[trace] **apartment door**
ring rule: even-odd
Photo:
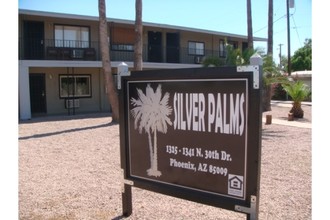
[[[41,114],[46,113],[46,98],[45,79],[45,74],[41,73],[43,74],[30,74],[29,76],[30,90],[30,94],[31,112],[33,114]]]
[[[148,61],[151,62],[162,62],[162,33],[160,32],[149,31],[148,34]]]
[[[23,34],[24,42],[23,40],[24,58],[22,59],[36,60],[43,59],[44,55],[44,24],[43,22],[35,21],[24,21],[23,24]]]
[[[167,33],[166,36],[166,61],[169,63],[179,63],[180,61],[180,48],[179,33]]]

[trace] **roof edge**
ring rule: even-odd
[[[221,35],[229,37],[240,38],[247,39],[247,36],[243,35],[229,33],[210,30],[201,29],[197,28],[187,27],[173,25],[148,22],[143,22],[143,26],[154,27],[172,29],[178,29],[186,31],[202,33],[217,35]],[[94,21],[98,21],[100,17],[96,16],[83,15],[53,12],[41,11],[26,9],[19,9],[19,14],[23,14],[35,16],[44,16],[60,18],[74,19],[85,20]],[[131,20],[121,19],[111,18],[107,18],[108,23],[109,22],[115,22],[117,23],[134,25],[135,21]],[[267,41],[267,38],[255,37],[253,37],[254,41]]]

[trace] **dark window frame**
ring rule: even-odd
[[[225,58],[227,54],[226,51],[226,43],[224,39],[220,39],[219,42],[219,57],[221,58]],[[221,47],[222,45],[222,49]]]
[[[55,23],[53,26],[54,45],[54,46],[59,48],[63,47],[70,48],[90,48],[91,46],[91,30],[90,26],[82,25],[62,24],[64,23]],[[67,40],[63,39],[62,38],[63,44],[62,46],[57,46],[56,44],[57,40],[55,34],[56,36],[56,27],[58,26],[66,27],[70,27],[87,28],[88,30],[88,43],[87,47],[82,47],[84,46],[77,47],[65,46],[65,43],[63,43]],[[63,28],[63,32],[64,34],[64,30]],[[82,40],[81,42],[83,42]]]
[[[188,55],[197,56],[204,56],[205,54],[205,42],[195,41],[188,41]],[[203,49],[202,50],[197,48],[197,46],[196,48],[197,44],[201,44],[203,45]],[[194,49],[193,47],[192,49],[190,46],[193,42],[195,45]],[[202,51],[202,53],[198,53],[198,51]]]
[[[227,45],[231,45],[233,48],[234,49],[238,49],[238,41],[229,41],[228,40]]]
[[[64,74],[60,74],[59,77],[59,97],[60,99],[77,98],[91,98],[92,96],[92,75],[90,74],[82,74],[72,75]],[[87,78],[88,82],[87,88],[88,92],[87,93],[82,95],[77,92],[78,87],[77,84],[77,78]],[[73,78],[74,90],[74,91],[71,95],[71,91],[67,91],[73,88],[67,88],[66,93],[68,94],[64,94],[64,92],[62,88],[65,86],[61,84],[65,83],[61,81],[63,80],[62,79],[72,80]],[[71,83],[73,82],[69,82],[69,84]]]

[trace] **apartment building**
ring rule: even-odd
[[[104,83],[99,40],[98,17],[27,10],[19,10],[19,117],[23,120],[42,115],[76,114],[94,112],[111,112],[111,107],[107,99],[107,93]],[[225,42],[232,44],[234,48],[244,50],[247,46],[247,36],[205,30],[144,22],[143,27],[143,69],[185,68],[200,67],[204,57],[215,56],[226,59]],[[134,53],[134,21],[108,18],[109,48],[111,60],[112,72],[116,74],[118,65],[124,61],[132,70]],[[253,38],[257,41],[266,41],[266,38]]]

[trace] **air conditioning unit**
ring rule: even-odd
[[[72,58],[77,59],[83,59],[84,55],[84,50],[82,49],[72,49],[72,55],[71,53]]]
[[[195,56],[195,64],[201,64],[203,60],[203,56]]]
[[[78,108],[80,107],[80,103],[79,99],[66,99],[65,104],[65,108],[69,109],[74,108]]]

